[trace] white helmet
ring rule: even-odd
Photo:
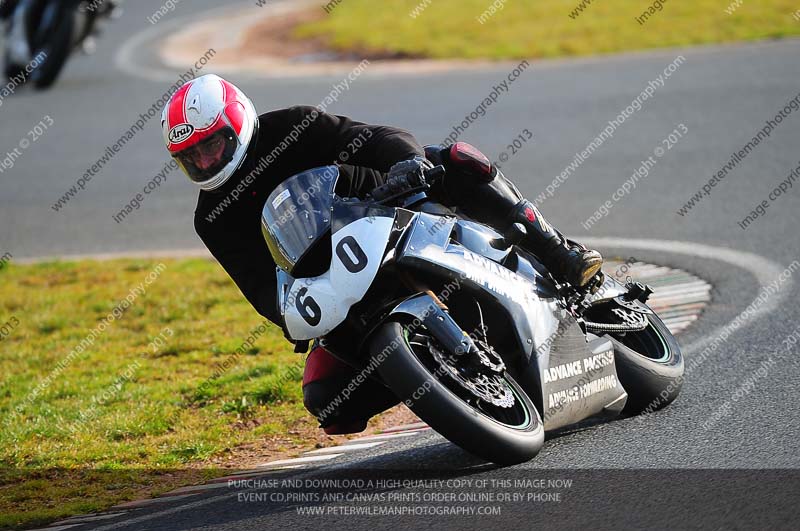
[[[258,116],[250,99],[233,84],[213,74],[208,74],[188,82],[172,95],[162,112],[162,130],[167,149],[190,179],[206,191],[212,191],[223,185],[243,163],[258,126]]]

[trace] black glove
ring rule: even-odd
[[[432,168],[432,163],[423,157],[418,156],[413,159],[402,161],[397,163],[392,166],[387,176],[386,183],[370,192],[370,196],[373,200],[380,201],[403,194],[403,193],[413,189],[418,188],[426,184],[424,172]]]
[[[416,186],[421,185],[424,181],[424,172],[433,168],[435,166],[428,160],[421,156],[416,156],[412,159],[398,162],[391,167],[388,174],[387,182],[390,181],[405,178],[409,184]]]

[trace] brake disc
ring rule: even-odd
[[[487,374],[479,369],[488,359],[480,360],[478,366],[469,363],[461,366],[453,365],[453,360],[457,363],[466,356],[457,357],[447,356],[441,351],[429,339],[428,344],[431,355],[438,364],[441,370],[463,388],[479,399],[498,407],[509,408],[513,406],[515,402],[514,395],[500,374],[493,373]],[[485,353],[482,358],[486,357]]]
[[[505,371],[506,367],[502,358],[489,344],[482,340],[478,340],[473,342],[478,349],[476,353],[481,364],[496,373],[501,373]]]

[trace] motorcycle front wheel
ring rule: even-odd
[[[531,460],[540,450],[544,441],[544,431],[540,416],[531,400],[511,376],[506,373],[495,376],[491,385],[507,396],[511,405],[499,406],[480,399],[459,383],[450,370],[444,370],[431,353],[430,346],[435,340],[424,327],[413,330],[404,323],[393,321],[384,324],[371,338],[371,353],[379,362],[377,370],[384,381],[413,412],[445,438],[474,455],[500,465],[512,465]]]

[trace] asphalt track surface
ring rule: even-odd
[[[617,238],[602,247],[605,252],[689,270],[713,283],[713,301],[703,318],[680,338],[688,360],[757,297],[759,288],[800,257],[797,226],[800,197],[797,185],[773,203],[765,215],[744,231],[736,224],[799,164],[800,112],[792,114],[686,217],[675,212],[800,90],[800,41],[663,51],[533,64],[498,102],[462,136],[495,158],[527,127],[535,138],[503,166],[527,196],[534,197],[679,54],[687,59],[645,105],[631,117],[541,207],[546,216],[576,238]],[[688,377],[678,402],[655,415],[590,425],[552,435],[535,461],[505,469],[489,467],[432,433],[353,453],[322,469],[287,473],[302,478],[324,473],[339,479],[353,477],[357,470],[436,470],[440,477],[483,479],[558,477],[583,481],[584,494],[565,504],[511,504],[501,516],[479,518],[422,516],[385,518],[330,515],[320,519],[299,515],[289,504],[239,502],[234,490],[163,504],[96,525],[71,529],[296,529],[338,526],[358,529],[400,525],[428,528],[533,527],[545,523],[558,528],[626,521],[629,526],[701,527],[721,509],[747,506],[748,523],[789,527],[781,518],[797,501],[797,489],[769,491],[778,474],[791,474],[786,486],[797,486],[797,473],[774,473],[765,479],[756,469],[796,469],[800,463],[796,445],[800,422],[797,404],[798,349],[784,341],[798,329],[797,273],[765,303],[768,310],[749,320]],[[40,256],[196,248],[202,245],[191,229],[196,190],[176,172],[121,225],[111,219],[167,162],[156,117],[59,213],[50,207],[171,83],[123,73],[113,61],[123,43],[151,26],[145,19],[161,6],[160,0],[128,2],[124,16],[110,27],[95,56],[73,58],[55,89],[42,94],[22,89],[0,106],[0,154],[12,149],[47,114],[55,124],[0,176],[0,253],[11,252],[15,259]],[[369,122],[394,124],[409,129],[423,142],[439,142],[510,72],[510,64],[487,69],[413,76],[362,76],[331,110]],[[233,76],[261,110],[321,101],[341,77],[271,80]],[[611,212],[588,231],[581,225],[681,123],[689,131]],[[736,483],[713,472],[678,474],[665,469],[745,469],[751,491],[740,500],[724,488]],[[160,24],[168,24],[216,5],[212,1],[192,1],[192,8],[182,4]],[[700,424],[727,404],[732,411],[708,430]],[[136,52],[142,68],[154,60],[147,46]],[[773,360],[765,377],[752,378],[765,360]],[[678,253],[663,241],[687,241]],[[628,469],[662,470],[640,477]],[[629,247],[627,239],[650,240]],[[749,378],[754,384],[736,395]]]

